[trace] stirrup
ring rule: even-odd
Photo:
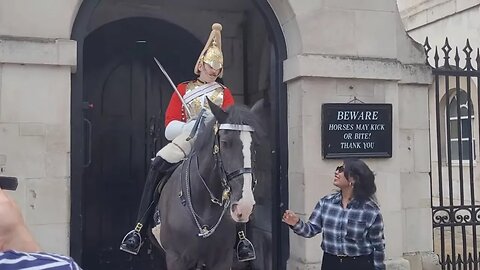
[[[245,233],[243,231],[239,231],[241,232],[238,232],[239,240],[236,250],[237,258],[239,262],[245,262],[253,260],[257,259],[256,258],[256,254],[255,249],[253,245],[250,240],[245,237]]]
[[[135,230],[132,230],[126,234],[123,239],[120,246],[120,250],[129,253],[133,255],[137,255],[144,242],[143,243],[142,237],[139,231]]]

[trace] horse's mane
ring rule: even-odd
[[[226,111],[228,115],[225,123],[232,124],[248,125],[252,127],[255,131],[252,136],[254,144],[258,144],[260,140],[263,136],[264,132],[260,124],[260,120],[247,106],[243,105],[234,105],[229,107]],[[194,147],[195,150],[199,150],[205,147],[213,147],[214,131],[213,127],[216,121],[212,120],[199,129]]]

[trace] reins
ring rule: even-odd
[[[198,165],[198,157],[192,153],[182,164],[182,169],[181,182],[185,183],[186,200],[188,208],[193,218],[199,232],[198,236],[205,238],[209,237],[216,231],[229,207],[231,202],[231,189],[229,185],[229,182],[245,174],[252,174],[252,179],[254,179],[252,168],[241,168],[230,173],[226,172],[220,154],[220,139],[219,130],[226,130],[241,131],[254,132],[254,129],[248,125],[224,124],[218,124],[218,121],[214,126],[214,136],[213,155],[217,171],[220,176],[220,181],[223,188],[221,200],[215,197],[211,190],[206,183],[204,179],[200,176],[201,179],[205,188],[209,194],[211,202],[220,206],[223,207],[221,214],[213,227],[209,228],[209,226],[205,224],[200,224],[199,216],[194,209],[192,200],[190,183],[191,185],[190,170],[191,163],[194,156],[197,158],[196,163],[197,171],[199,171]],[[180,192],[181,196],[183,196],[182,192]],[[183,178],[186,181],[182,181]]]

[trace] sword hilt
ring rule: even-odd
[[[201,126],[200,125],[204,118],[203,115],[206,111],[206,109],[204,108],[202,108],[198,115],[198,116],[189,136],[188,136],[186,140],[189,141],[194,138],[199,126]]]

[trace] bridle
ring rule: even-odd
[[[248,125],[226,124],[219,124],[217,121],[214,126],[214,131],[215,135],[213,147],[213,154],[215,162],[215,167],[218,171],[223,189],[221,200],[217,199],[206,184],[202,178],[202,180],[205,187],[209,193],[211,198],[211,202],[223,207],[222,213],[213,227],[209,229],[208,225],[201,225],[198,216],[193,207],[190,188],[190,165],[192,158],[192,154],[184,163],[185,171],[185,187],[187,198],[187,204],[197,227],[199,231],[198,236],[206,238],[212,235],[218,227],[229,207],[231,202],[230,198],[231,194],[231,188],[229,183],[235,179],[245,174],[251,174],[253,182],[252,189],[255,187],[257,181],[254,175],[251,167],[241,168],[229,173],[225,169],[220,154],[221,150],[220,145],[220,139],[219,130],[245,131],[253,133],[254,129]],[[255,163],[252,160],[252,165]]]
[[[253,183],[253,189],[257,181],[255,179],[252,167],[248,167],[240,168],[232,172],[227,172],[223,166],[223,162],[220,156],[220,139],[219,130],[245,131],[253,133],[254,129],[249,125],[229,124],[220,124],[216,123],[214,128],[215,130],[215,136],[213,149],[213,153],[215,161],[216,167],[221,177],[221,181],[224,188],[229,187],[228,183],[236,178],[245,174],[252,174]],[[253,159],[252,165],[255,163]]]

